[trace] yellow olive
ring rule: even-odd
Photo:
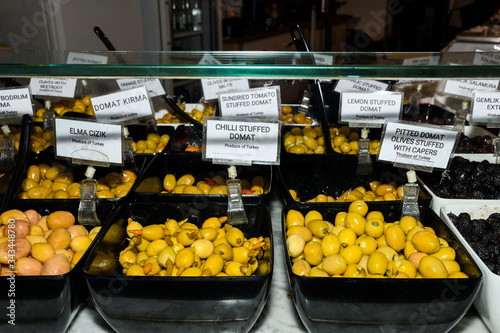
[[[402,251],[405,247],[406,240],[406,236],[402,228],[397,224],[396,224],[389,226],[385,231],[385,237],[387,244],[397,252]]]
[[[176,253],[172,247],[170,246],[165,246],[160,252],[157,257],[157,262],[158,260],[159,265],[165,268],[167,267],[167,261],[169,260],[173,263],[175,263]]]
[[[375,238],[364,235],[360,235],[355,242],[355,245],[357,245],[361,248],[363,255],[369,255],[376,250],[378,245],[376,239],[373,239]]]
[[[328,273],[326,272],[321,268],[317,266],[313,266],[309,271],[308,277],[329,277]]]
[[[313,235],[319,238],[323,238],[325,236],[329,234],[330,229],[328,225],[325,221],[316,219],[309,221],[309,222],[307,226]]]
[[[144,264],[144,273],[149,276],[152,276],[158,274],[161,269],[161,267],[158,263],[155,257],[148,257]]]
[[[460,270],[460,266],[455,260],[445,259],[440,260],[442,261],[445,266],[449,275],[455,272],[459,272],[461,269]]]
[[[365,228],[364,233],[368,236],[372,237],[376,239],[382,236],[384,232],[384,223],[382,220],[375,218],[369,218],[371,219],[367,219],[367,221],[365,225]]]
[[[176,185],[184,185],[188,186],[189,185],[193,185],[195,182],[194,176],[191,174],[186,174],[182,176],[177,180]]]
[[[26,174],[26,178],[29,179],[33,180],[34,182],[38,184],[40,182],[41,178],[40,169],[38,165],[30,165],[27,169]]]
[[[388,266],[388,262],[387,258],[384,253],[375,251],[370,254],[368,259],[367,266],[367,270],[369,274],[376,274],[385,275]]]
[[[345,218],[345,226],[354,230],[357,236],[358,236],[364,233],[364,231],[366,223],[366,219],[360,214],[356,212],[348,212]]]
[[[355,212],[364,217],[365,217],[368,212],[368,206],[365,201],[361,200],[355,200],[350,204],[348,208],[348,212]]]
[[[233,246],[233,247],[242,245],[245,238],[243,233],[239,228],[233,227],[226,231],[226,238],[229,244]]]
[[[336,235],[331,233],[322,238],[321,246],[322,252],[325,257],[336,254],[339,254],[340,250],[340,243],[339,239]]]
[[[131,265],[128,269],[126,275],[133,276],[145,276],[144,270],[143,267],[137,264],[133,264],[135,265]]]
[[[338,238],[342,248],[344,248],[350,245],[354,245],[357,238],[357,236],[354,230],[350,228],[346,228],[341,230],[338,234]]]
[[[242,269],[243,264],[239,262],[231,261],[229,261],[226,266],[225,265],[224,272],[229,276],[244,276],[244,272],[243,274]]]
[[[305,216],[304,218],[305,226],[308,226],[308,223],[312,220],[323,220],[323,217],[321,213],[315,210],[310,210]]]
[[[218,274],[222,271],[222,270],[224,266],[224,260],[223,258],[220,254],[214,253],[208,257],[205,262],[204,267],[205,269],[209,269],[213,277],[214,276]]]
[[[300,212],[292,209],[287,212],[286,217],[286,222],[287,228],[289,228],[295,225],[300,225],[304,226],[305,224],[305,219],[304,215]]]
[[[392,268],[392,272],[393,276],[397,276],[399,274],[398,273],[402,272],[406,274],[408,278],[415,278],[417,273],[417,270],[415,266],[409,261],[405,259],[400,259],[396,261],[395,261]]]
[[[347,214],[347,212],[338,212],[336,215],[334,222],[335,227],[336,226],[340,225],[341,226],[345,226],[345,218]]]
[[[409,234],[407,233],[413,228],[418,225],[417,222],[417,221],[414,217],[410,216],[404,216],[400,218],[399,224],[400,226],[403,230],[405,234]]]
[[[387,246],[385,246],[377,248],[376,252],[380,252],[384,254],[386,257],[388,261],[394,261],[399,259],[399,256],[397,252],[391,247]]]
[[[151,242],[146,249],[146,254],[149,256],[156,256],[167,246],[167,242],[163,239],[157,239],[153,241],[151,241]]]
[[[287,237],[286,241],[288,252],[288,254],[292,257],[296,257],[303,253],[306,242],[302,236],[298,234],[293,234],[288,237]]]
[[[171,192],[173,191],[175,187],[177,182],[175,176],[172,174],[167,174],[164,178],[163,182],[163,186],[166,191]]]
[[[321,248],[321,244],[318,242],[312,241],[306,244],[305,244],[303,252],[304,254],[304,258],[310,265],[314,266],[318,265],[322,262],[323,258],[323,254]]]
[[[431,256],[425,256],[420,259],[419,270],[421,275],[425,278],[447,278],[448,274],[447,270],[445,266],[441,260],[435,257]]]
[[[176,256],[175,261],[175,266],[178,268],[182,267],[187,268],[191,267],[193,264],[195,260],[194,254],[192,250],[188,248],[184,248],[179,251]]]
[[[204,239],[199,239],[195,241],[194,242],[191,246],[195,250],[195,254],[199,256],[201,259],[205,259],[212,255],[214,251],[214,246],[212,242],[208,240]]]
[[[57,176],[65,170],[65,167],[62,165],[55,165],[51,167],[45,172],[45,178],[52,180],[52,181],[56,179]]]
[[[139,266],[144,267],[144,265],[146,261],[149,257],[147,255],[145,251],[141,251],[137,253],[136,258],[136,264],[141,265]]]
[[[129,250],[127,251],[123,250],[125,251],[121,251],[119,257],[119,262],[124,268],[128,268],[132,265],[136,263],[136,259],[137,255],[135,252]]]
[[[180,229],[176,236],[177,237],[177,241],[184,246],[191,246],[195,241],[197,237],[198,232],[197,230],[187,229]]]
[[[334,254],[332,255],[326,256],[323,261],[322,266],[323,270],[329,274],[330,275],[342,274],[346,271],[348,263],[347,259],[343,256],[338,254]]]
[[[366,277],[367,274],[365,269],[361,266],[353,263],[354,264],[349,264],[348,263],[347,268],[343,275],[344,277],[357,278]]]
[[[160,225],[156,224],[152,224],[152,225],[145,226],[142,230],[142,237],[150,241],[153,241],[164,237],[165,235],[164,228]]]
[[[442,260],[446,259],[449,260],[455,260],[456,256],[456,252],[455,251],[452,247],[446,246],[447,247],[442,247],[436,252],[431,254],[431,256],[434,256]]]
[[[308,276],[309,272],[311,268],[310,264],[306,261],[304,259],[300,259],[300,260],[295,261],[292,266],[292,272],[297,275],[302,276]]]
[[[355,264],[359,263],[360,260],[363,255],[361,247],[357,245],[350,245],[340,250],[340,255],[341,255],[346,258],[348,264],[355,263]]]
[[[439,238],[433,233],[425,230],[423,231],[419,231],[415,233],[411,239],[412,244],[417,251],[426,253],[430,254],[438,252],[440,248]]]

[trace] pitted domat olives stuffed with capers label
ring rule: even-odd
[[[161,193],[209,195],[227,195],[226,180],[223,176],[219,175],[209,178],[208,176],[203,180],[196,180],[192,174],[185,174],[178,178],[173,174],[167,174],[163,180],[162,189],[160,186],[158,177],[153,177],[145,178],[138,186],[136,190],[138,192]],[[258,195],[267,194],[269,191],[269,181],[264,180],[263,176],[254,176],[250,182],[245,179],[241,179],[242,195]]]
[[[95,227],[89,231],[84,226],[75,224],[75,218],[71,212],[59,210],[43,216],[34,209],[24,210],[12,209],[3,212],[0,216],[0,262],[1,266],[0,275],[6,276],[14,274],[20,276],[47,275],[58,275],[67,273],[77,264],[99,231],[101,227]]]
[[[358,153],[358,142],[360,138],[360,134],[358,132],[351,130],[348,126],[344,126],[338,127],[332,127],[329,129],[330,133],[331,143],[333,150],[338,153],[354,155]],[[380,140],[375,139],[370,141],[370,154],[375,155],[377,154],[380,148]]]
[[[75,182],[73,173],[63,165],[57,164],[50,166],[46,164],[40,164],[38,165],[30,165],[27,169],[26,176],[21,185],[20,192],[18,196],[21,199],[76,199],[80,198],[80,186],[83,179]],[[123,197],[128,193],[137,177],[133,171],[128,170],[124,170],[120,173],[116,172],[111,172],[97,180],[97,198],[119,198]]]
[[[321,213],[312,209],[305,214],[291,208],[286,214],[285,219],[286,241],[287,251],[291,259],[293,272],[298,275],[314,277],[352,277],[391,278],[468,278],[457,261],[455,249],[449,245],[445,239],[438,237],[433,229],[424,225],[411,216],[404,216],[398,221],[388,222],[380,211],[369,211],[366,201],[358,200],[350,204],[347,211],[338,212],[332,222],[325,220]]]
[[[145,226],[129,218],[126,230],[128,237],[128,246],[120,252],[119,262],[123,269],[123,274],[135,276],[199,276],[206,277],[263,275],[269,272],[270,244],[270,238],[261,236],[247,238],[239,228],[226,224],[227,216],[207,218],[200,227],[186,220],[178,221],[168,218],[164,224],[154,224]]]

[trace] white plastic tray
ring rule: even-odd
[[[483,276],[483,283],[475,300],[474,305],[477,311],[491,332],[500,332],[500,318],[498,310],[500,307],[500,276],[493,273],[477,255],[457,229],[448,216],[449,212],[458,216],[461,213],[469,213],[472,219],[485,219],[491,214],[496,212],[500,213],[500,204],[490,205],[478,204],[465,205],[461,204],[448,204],[441,206],[440,215],[442,219],[456,236],[458,240],[462,243],[465,249],[470,255],[482,272]]]

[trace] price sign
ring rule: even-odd
[[[378,160],[382,161],[393,162],[397,164],[408,165],[412,166],[416,169],[421,166],[423,170],[437,168],[443,169],[447,168],[451,155],[455,148],[460,132],[452,129],[446,129],[438,126],[430,125],[418,125],[414,123],[400,121],[398,122],[387,122],[384,128]]]
[[[387,84],[382,82],[370,80],[341,80],[343,79],[337,81],[334,91],[338,92],[355,91],[371,92],[380,91],[385,91],[390,86]]]
[[[110,164],[123,165],[123,147],[122,130],[123,128],[121,124],[107,124],[90,121],[55,118],[55,131],[56,143],[55,148],[56,156],[81,161],[86,161],[90,164]]]
[[[98,55],[87,53],[73,52],[69,52],[68,55],[67,64],[107,64],[108,58],[107,56]]]
[[[422,57],[408,58],[403,60],[403,65],[421,66],[432,65],[436,65],[438,64],[440,60],[440,56],[428,56],[426,57]]]
[[[125,90],[91,98],[92,106],[94,110],[97,120],[101,122],[128,122],[140,119],[142,118],[153,117],[153,109],[145,87],[141,85],[141,87]]]
[[[213,100],[218,98],[219,92],[241,90],[249,90],[249,83],[248,79],[226,79],[220,78],[222,79],[201,79],[202,87],[204,94],[205,100]]]
[[[496,124],[500,123],[500,92],[496,91],[476,91],[473,95],[471,109],[471,123],[477,123]]]
[[[20,88],[10,88],[0,89],[0,117],[10,117],[19,118],[26,114],[33,115],[33,111],[31,95],[30,91],[28,87],[24,87]]]
[[[348,92],[341,93],[340,104],[340,116],[341,122],[347,122],[350,124],[361,123],[359,124],[383,125],[388,120],[399,120],[402,108],[403,94],[399,92],[382,92],[370,93]]]
[[[77,79],[67,78],[32,78],[30,81],[30,88],[33,95],[44,96],[50,96],[68,98],[72,98],[74,97]]]
[[[239,117],[255,117],[279,119],[280,111],[280,90],[279,86],[271,86],[269,87],[252,89],[243,91],[219,93],[219,103],[222,116]]]
[[[258,121],[254,119],[237,120],[233,119],[228,120],[217,117],[210,117],[205,120],[203,133],[204,141],[203,159],[217,161],[223,163],[244,165],[257,164],[279,164],[280,133],[281,121]]]
[[[456,79],[451,80],[447,80],[444,88],[444,92],[455,95],[463,96],[471,98],[475,90],[485,90],[492,91],[496,91],[500,80],[490,80]]]
[[[145,86],[147,90],[150,97],[165,95],[166,93],[159,79],[118,79],[116,80],[121,90],[128,89],[143,86]]]
[[[496,65],[500,64],[500,54],[497,52],[487,52],[480,50],[476,50],[472,63],[474,65]]]

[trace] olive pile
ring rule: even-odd
[[[66,169],[64,165],[58,164],[51,166],[43,163],[38,165],[31,165],[27,168],[26,177],[23,181],[21,187],[21,191],[18,196],[21,199],[78,199],[80,196],[80,189],[81,181],[75,181],[73,173]],[[137,177],[134,172],[124,169],[121,173],[111,172],[105,176],[97,180],[97,198],[119,198],[123,197],[128,193]]]
[[[289,131],[284,134],[283,142],[285,149],[288,153],[299,154],[325,154],[325,142],[321,127],[320,126],[314,127],[308,126],[303,127],[305,128],[295,127]]]
[[[293,113],[293,108],[290,106],[283,105],[282,107],[281,105],[281,119],[284,125],[285,124],[307,124],[309,125],[313,123],[312,118],[305,115],[307,114],[304,113],[299,111],[294,114]]]
[[[500,165],[490,163],[486,160],[479,162],[470,160],[457,156],[452,159],[449,169],[442,173],[440,181],[435,183],[429,183],[428,185],[436,195],[443,198],[464,199],[496,199],[500,198]]]
[[[369,184],[369,191],[363,186],[359,186],[351,190],[348,190],[344,192],[336,199],[330,195],[320,194],[313,198],[306,201],[307,202],[352,202],[357,200],[370,201],[383,201],[402,200],[402,185],[398,186],[394,183],[382,183],[379,181],[371,181]],[[295,190],[288,190],[294,200],[300,202],[300,201]]]
[[[226,224],[227,216],[207,218],[200,227],[190,222],[186,219],[179,222],[173,219],[167,219],[164,224],[153,224],[144,227],[139,223],[129,218],[126,230],[129,240],[128,246],[120,252],[119,259],[124,274],[136,276],[244,276],[261,275],[269,272],[270,239],[262,237],[252,237],[247,239],[239,228]]]
[[[345,154],[357,154],[358,150],[358,142],[361,135],[357,132],[352,130],[347,126],[342,126],[340,127],[332,127],[329,129],[330,133],[331,143],[333,150],[338,153]],[[380,146],[380,140],[370,140],[370,154],[377,154]]]
[[[170,140],[170,136],[168,134],[164,134],[160,135],[155,133],[148,133],[146,140],[140,140],[132,142],[133,152],[137,154],[148,153],[157,153],[162,152]]]
[[[369,211],[366,202],[359,200],[350,203],[347,212],[338,212],[333,223],[325,220],[321,213],[312,209],[304,215],[299,211],[291,209],[286,214],[285,221],[287,250],[292,262],[292,271],[298,275],[316,277],[361,277],[384,278],[465,278],[469,277],[461,270],[459,263],[455,260],[456,252],[444,239],[437,236],[432,228],[423,226],[421,222],[410,216],[403,216],[399,221],[387,222],[380,211]]]
[[[185,174],[178,178],[173,174],[168,174],[163,178],[163,183],[156,177],[149,177],[144,179],[138,186],[136,192],[187,194],[220,195],[227,195],[226,179],[222,176],[218,175],[211,178],[207,177],[203,180],[196,181],[195,177],[191,174]],[[260,195],[269,193],[269,182],[264,180],[263,176],[254,176],[250,182],[245,179],[240,179],[242,191],[242,195]]]
[[[461,133],[459,140],[457,144],[456,151],[458,153],[464,152],[469,153],[493,153],[494,151],[493,138],[487,135],[481,136],[475,136],[471,138]]]
[[[448,216],[460,233],[478,256],[494,274],[500,275],[500,214],[496,213],[492,214],[485,219],[472,219],[469,213],[460,213],[458,216],[450,212]]]
[[[22,211],[15,208],[1,213],[0,218],[1,222],[0,231],[0,262],[1,266],[0,275],[8,275],[15,274],[20,276],[37,275],[58,275],[67,273],[77,264],[99,231],[101,227],[96,227],[89,231],[84,226],[75,224],[75,217],[69,211],[56,211],[43,216],[33,209]],[[13,256],[10,249],[15,248]]]
[[[209,117],[214,115],[215,109],[213,103],[209,103],[205,105],[204,111],[202,111],[195,108],[190,112],[185,112],[190,116],[198,122],[203,123],[203,117]],[[155,120],[159,124],[172,124],[185,123],[187,122],[180,118],[176,115],[172,113],[168,112],[161,118]],[[184,111],[186,110],[186,103],[179,103],[176,105]]]
[[[88,95],[80,99],[64,99],[57,103],[54,103],[51,107],[55,113],[59,116],[63,116],[66,112],[73,112],[85,114],[89,116],[96,117],[91,103],[91,96]],[[41,108],[36,111],[34,116],[33,121],[38,122],[44,122],[44,112],[48,109]]]

